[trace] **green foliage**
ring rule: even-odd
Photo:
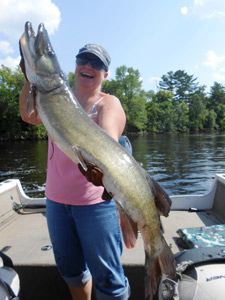
[[[201,98],[198,94],[193,94],[190,101],[189,120],[189,127],[190,129],[195,131],[202,130],[204,129],[204,125],[206,121],[206,118],[208,113],[206,108]]]
[[[181,103],[175,103],[174,106],[174,112],[175,110],[174,117],[174,127],[176,131],[181,132],[185,132],[188,130],[189,118],[189,113],[187,104],[183,101],[179,102]]]
[[[9,138],[13,139],[28,138],[37,138],[37,139],[46,137],[46,132],[43,126],[33,126],[23,122],[21,119],[19,111],[19,96],[23,86],[24,82],[24,76],[19,67],[18,67],[13,73],[11,69],[2,65],[0,71],[0,112],[1,110],[0,119],[0,138]]]
[[[1,113],[0,120],[0,136],[4,135],[6,137],[10,137],[19,136],[21,133],[21,126],[17,126],[20,120],[19,109],[19,104],[18,102],[20,90],[22,89],[24,78],[18,69],[13,73],[8,67],[2,66],[0,70],[0,109]]]
[[[214,85],[211,87],[210,92],[210,96],[208,100],[208,103],[207,108],[213,110],[216,114],[216,123],[219,127],[220,128],[224,130],[225,129],[224,125],[225,111],[225,88],[220,83],[214,82]]]
[[[171,71],[161,77],[161,81],[159,83],[159,87],[164,90],[171,91],[174,95],[174,99],[179,101],[183,101],[187,104],[189,104],[189,100],[191,95],[195,92],[198,85],[196,82],[197,78],[193,78],[193,75],[189,75],[183,70],[179,70],[175,72]]]
[[[217,115],[212,108],[211,110],[209,110],[207,115],[206,118],[205,127],[212,130],[215,129],[219,128],[218,127],[218,125],[216,123],[216,119]]]
[[[68,77],[67,79],[70,86],[72,90],[75,90],[75,73],[73,72],[69,72]]]
[[[147,119],[146,104],[146,100],[143,94],[139,96],[135,96],[131,99],[130,104],[129,118],[129,122],[127,126],[127,130],[131,132],[144,131],[146,128]]]
[[[116,80],[106,81],[103,84],[103,92],[108,93],[114,95],[119,98],[121,102],[127,117],[127,123],[126,130],[129,131],[136,132],[145,130],[147,121],[146,102],[147,101],[146,94],[141,88],[142,83],[141,83],[139,71],[132,68],[127,68],[126,66],[122,66],[116,69]]]
[[[173,94],[169,91],[160,91],[154,95],[151,102],[150,100],[146,105],[147,109],[148,125],[148,130],[155,132],[165,132],[174,131],[175,127],[174,128],[175,113],[173,103]]]

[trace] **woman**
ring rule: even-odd
[[[67,283],[74,300],[91,300],[92,278],[95,286],[97,299],[116,299],[127,300],[129,296],[129,284],[121,265],[120,258],[122,251],[122,244],[114,200],[105,202],[102,198],[104,188],[100,186],[95,186],[82,175],[78,168],[53,142],[49,136],[47,182],[46,180],[47,215],[48,228],[53,247],[56,263],[60,273]],[[83,108],[97,124],[113,138],[118,141],[125,127],[126,118],[120,102],[116,97],[102,92],[101,85],[108,75],[108,69],[110,62],[110,56],[103,47],[93,44],[89,44],[81,48],[76,58],[76,65],[75,76],[76,86],[75,95]],[[20,96],[20,112],[23,120],[31,124],[37,125],[42,123],[40,117],[34,113],[29,116],[26,111],[26,101],[30,85],[27,80]],[[88,179],[95,183],[95,178]]]

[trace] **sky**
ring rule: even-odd
[[[117,68],[123,65],[139,71],[143,89],[147,91],[152,90],[157,91],[160,78],[171,71],[183,70],[194,77],[200,85],[205,85],[208,92],[215,81],[225,85],[225,0],[111,0],[87,0],[83,1],[69,0],[0,0],[0,63],[14,70],[20,61],[18,42],[24,30],[25,21],[30,21],[36,33],[39,24],[44,23],[50,37],[51,42],[60,63],[62,70],[67,74],[75,70],[75,56],[81,47],[88,43],[95,43],[103,46],[109,53],[112,60],[108,79],[115,79],[115,72]]]

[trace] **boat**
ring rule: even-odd
[[[191,300],[224,299],[225,273],[225,174],[216,174],[212,187],[208,193],[201,195],[177,195],[171,196],[172,204],[171,211],[168,218],[161,217],[162,225],[167,243],[173,251],[177,266],[177,271],[179,275],[176,280],[163,276],[159,285],[158,294],[154,297],[159,300],[170,299]],[[26,195],[19,179],[10,179],[0,183],[0,251],[11,259],[13,263],[14,276],[10,281],[20,280],[20,291],[17,291],[21,300],[43,300],[47,299],[62,300],[71,300],[67,286],[58,273],[55,263],[47,228],[45,212],[45,198],[32,198]],[[121,261],[131,286],[131,299],[144,300],[144,253],[143,242],[139,234],[136,247],[132,249],[124,249]],[[179,298],[175,298],[176,293],[180,294]],[[95,299],[94,292],[92,299]],[[5,278],[0,278],[3,282]]]

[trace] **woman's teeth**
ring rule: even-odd
[[[95,77],[91,75],[86,73],[81,73],[82,78],[83,77],[93,78]]]

